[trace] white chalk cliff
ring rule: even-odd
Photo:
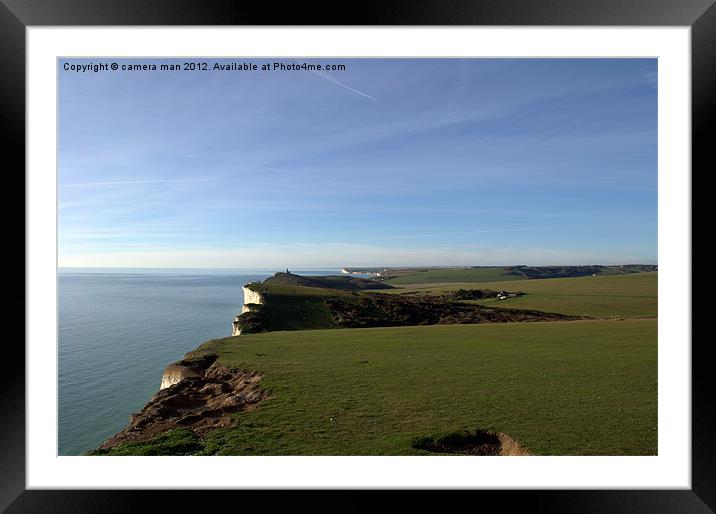
[[[171,386],[190,376],[199,376],[201,374],[189,368],[176,363],[168,365],[162,375],[160,390]]]
[[[243,286],[244,304],[263,304],[263,298],[261,294],[250,289],[247,286]]]
[[[241,314],[251,311],[254,305],[259,305],[263,304],[263,296],[259,293],[254,291],[243,285],[244,304],[242,307]],[[233,327],[232,332],[232,336],[238,336],[241,332],[239,324],[239,316],[236,316],[232,324]]]
[[[160,390],[164,389],[176,384],[189,377],[198,377],[203,376],[207,368],[213,363],[216,358],[214,355],[190,360],[185,359],[171,364],[166,367],[162,375]]]

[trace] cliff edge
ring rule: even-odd
[[[242,287],[244,298],[244,303],[240,314],[235,317],[232,323],[232,336],[237,336],[241,334],[241,323],[240,316],[246,313],[254,312],[258,309],[260,305],[264,304],[264,298],[262,294],[249,288],[250,284],[247,284]]]
[[[206,355],[194,357],[190,354],[183,360],[169,365],[162,376],[162,387],[147,403],[141,411],[133,414],[127,427],[106,441],[96,450],[89,453],[96,455],[106,454],[119,445],[144,442],[178,428],[189,430],[201,438],[207,431],[232,425],[232,414],[253,409],[261,402],[270,397],[269,391],[260,386],[261,374],[254,371],[230,369],[218,363],[216,355]]]

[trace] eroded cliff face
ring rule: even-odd
[[[244,304],[242,307],[241,314],[248,312],[255,308],[254,306],[262,305],[264,302],[263,296],[259,293],[252,290],[246,286],[243,286]],[[232,323],[232,336],[237,336],[241,334],[240,321],[237,315]]]
[[[232,336],[237,336],[241,334],[240,324],[239,320],[239,316],[237,315],[232,323]]]
[[[246,286],[243,286],[244,304],[263,304],[263,297],[261,294],[250,289]]]
[[[191,360],[184,360],[170,364],[166,367],[162,375],[160,390],[167,388],[187,378],[192,377],[202,376],[208,368],[214,361],[217,357],[206,357],[206,358]]]
[[[271,395],[259,385],[261,374],[257,372],[230,369],[218,364],[216,355],[205,355],[199,356],[188,354],[185,359],[168,365],[162,374],[160,388],[141,411],[132,415],[129,426],[103,443],[96,451],[108,449],[122,443],[146,441],[176,427],[188,428],[201,437],[208,431],[231,425],[233,413],[252,409]],[[264,302],[263,295],[243,286],[244,299],[241,314],[257,310]],[[233,323],[233,335],[241,334],[237,315]]]
[[[261,401],[270,398],[270,393],[259,385],[261,374],[253,371],[229,369],[215,361],[216,356],[192,360],[193,366],[176,364],[174,369],[179,370],[183,367],[193,374],[182,379],[178,382],[157,392],[139,413],[133,414],[128,427],[106,441],[98,449],[107,449],[122,443],[146,441],[169,430],[181,427],[190,429],[201,437],[208,431],[231,425],[233,413],[254,409]]]

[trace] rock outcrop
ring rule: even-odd
[[[160,390],[167,388],[181,381],[186,378],[193,377],[202,376],[210,366],[217,358],[213,356],[209,356],[198,359],[184,360],[168,365],[163,372],[160,386]]]

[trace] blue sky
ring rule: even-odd
[[[62,70],[62,65],[101,61],[76,59],[59,62],[59,266],[300,268],[346,266],[657,263],[657,62],[652,59],[306,59],[306,63],[345,63],[346,71],[71,72]],[[119,61],[157,64],[168,60]],[[258,65],[276,59],[253,59]]]

